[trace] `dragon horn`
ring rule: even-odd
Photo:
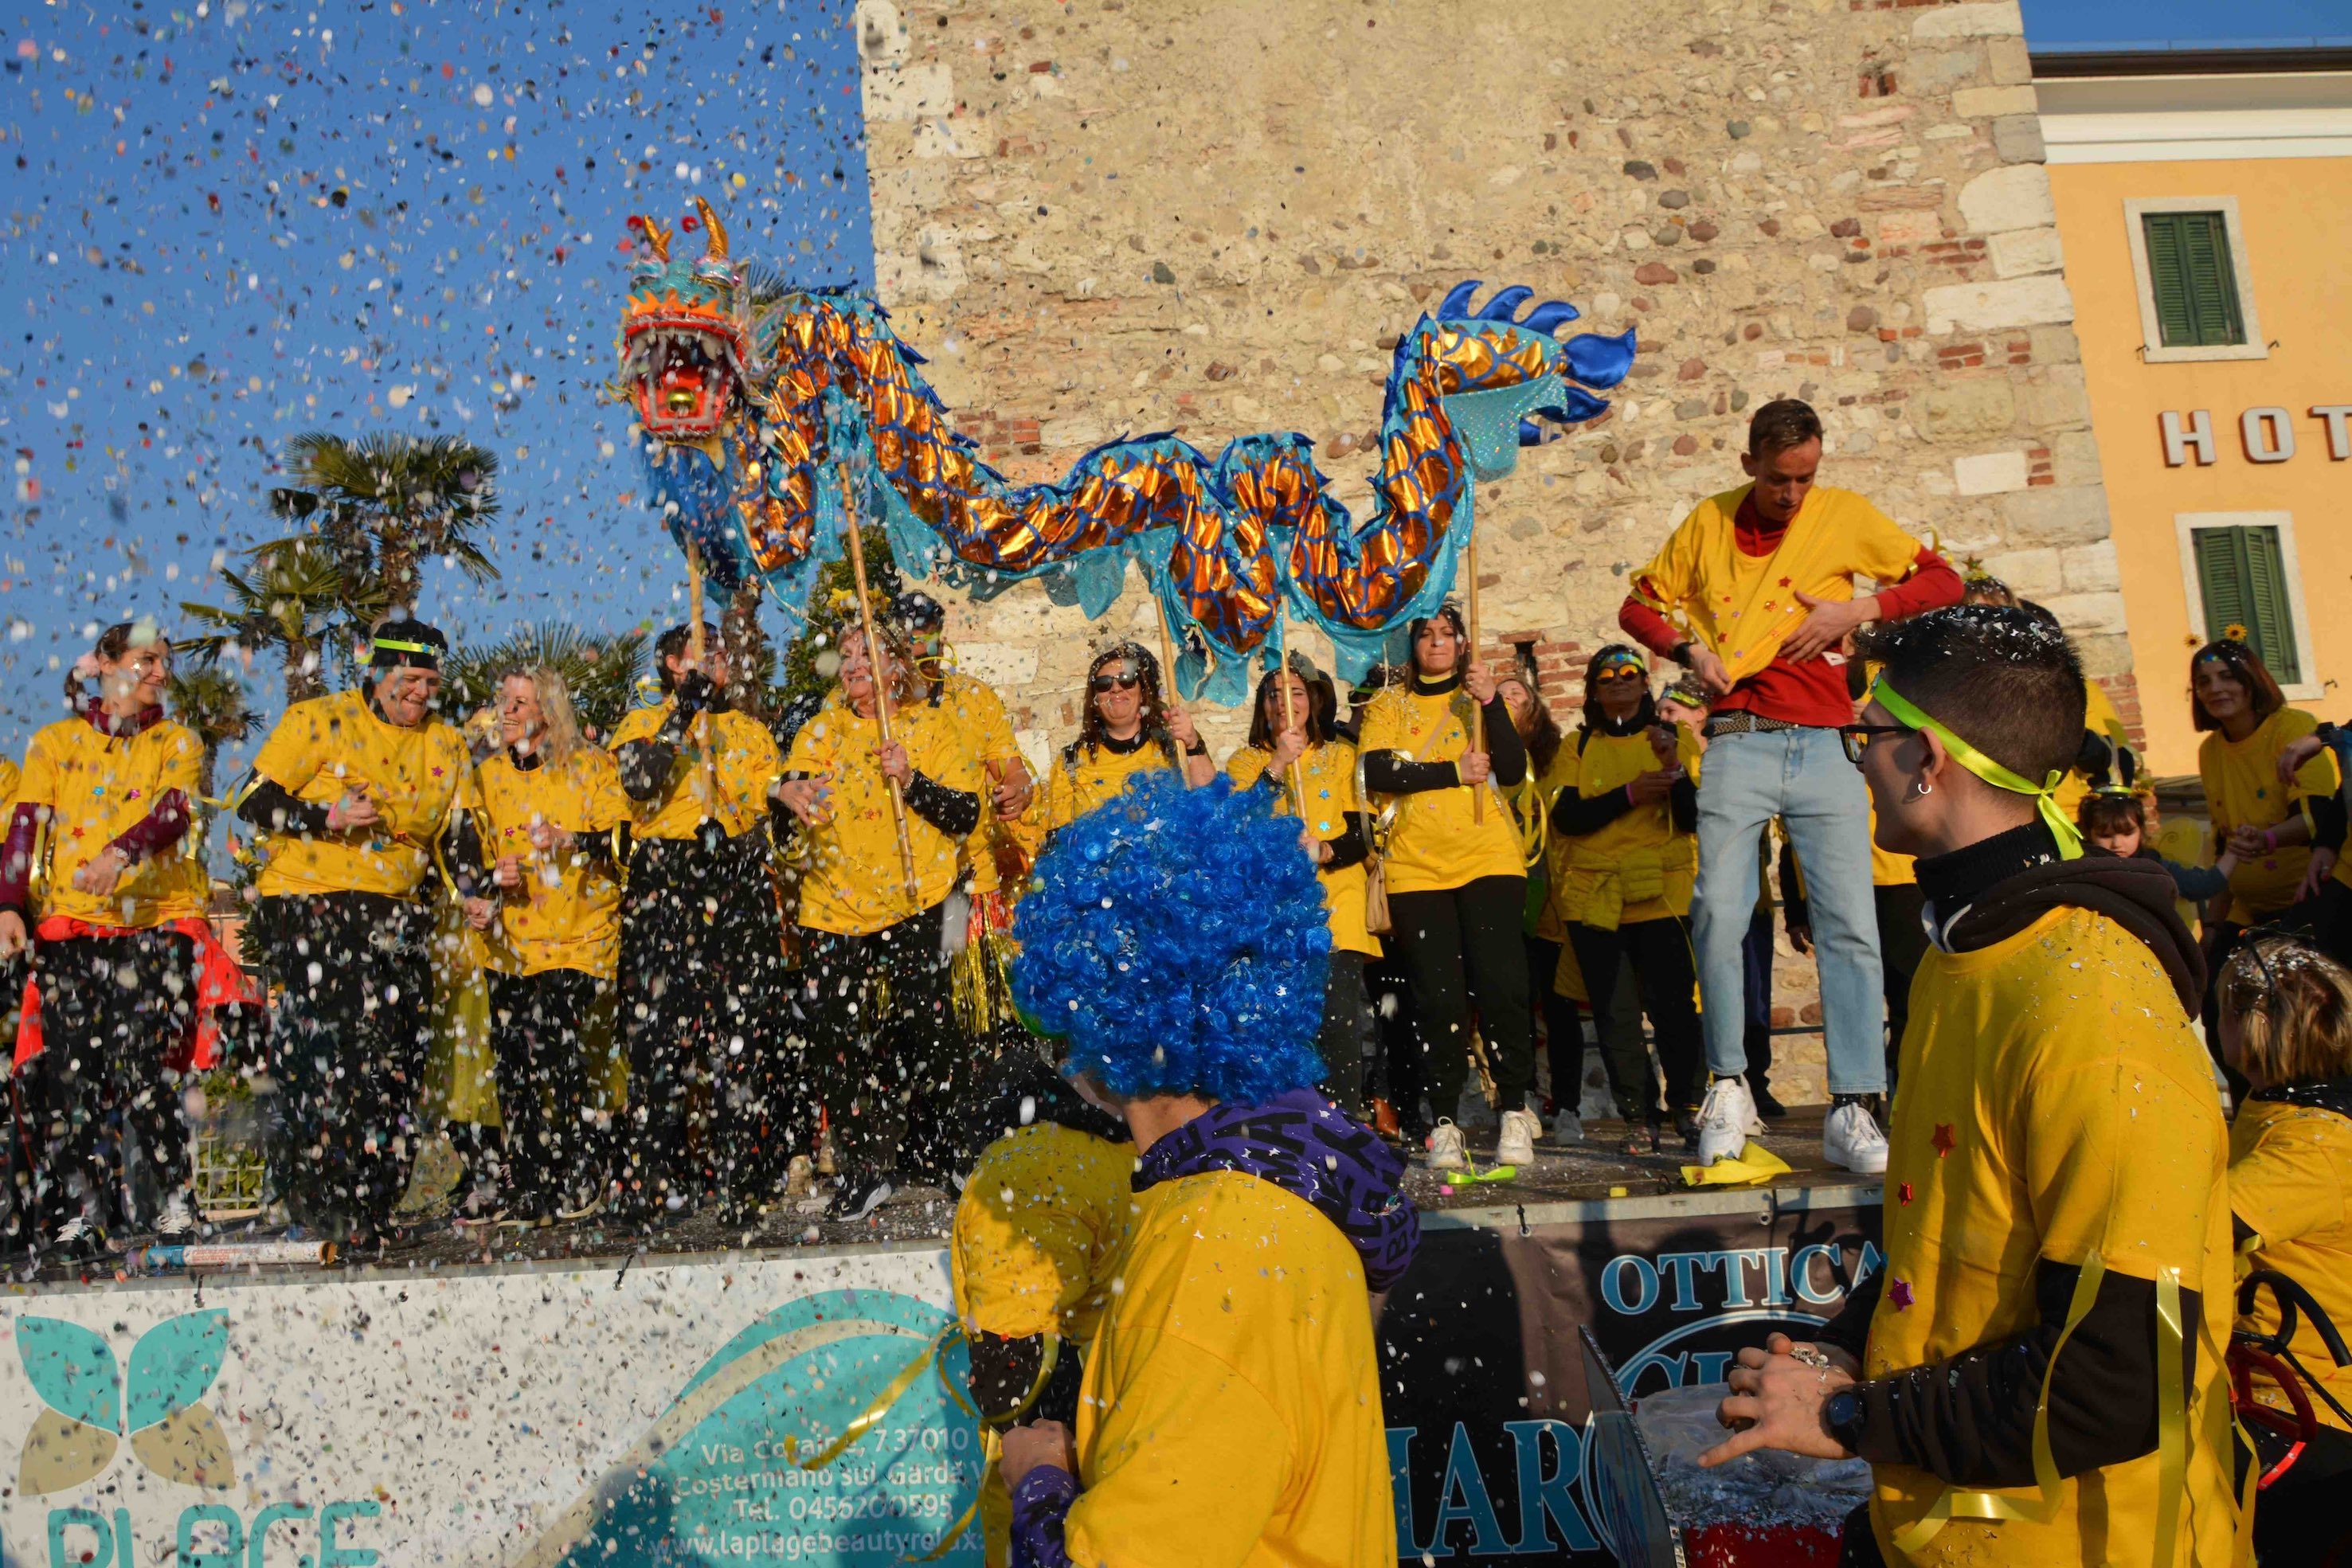
[[[664,228],[653,217],[646,216],[640,220],[644,237],[658,261],[667,265],[669,260],[669,246],[672,231]]]
[[[727,233],[718,215],[706,199],[697,195],[693,200],[707,231],[707,246],[705,259],[723,261],[729,258],[729,241]]]

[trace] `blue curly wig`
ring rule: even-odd
[[[1138,775],[1124,794],[1063,829],[1035,866],[1034,885],[1016,905],[1012,986],[1015,1001],[1046,1032],[1068,1040],[1067,1072],[1087,1074],[1120,1098],[1193,1092],[1223,1103],[1251,1103],[1316,1082],[1325,1072],[1314,1042],[1322,1010],[1331,938],[1318,873],[1298,848],[1297,820],[1274,818],[1264,790],[1234,791],[1225,779],[1191,789],[1171,771]]]

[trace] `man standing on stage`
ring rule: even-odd
[[[272,1021],[270,1070],[278,1087],[269,1141],[272,1184],[295,1221],[360,1247],[381,1247],[406,1186],[420,1131],[415,1117],[431,1031],[433,912],[418,892],[434,871],[434,848],[473,800],[472,758],[458,730],[433,716],[446,639],[436,628],[399,616],[375,629],[362,687],[293,705],[260,749],[238,816],[267,837],[252,931],[282,989]]]
[[[781,925],[763,824],[782,763],[768,729],[726,704],[728,669],[716,631],[706,626],[699,664],[693,655],[690,627],[665,631],[655,648],[664,701],[625,715],[612,737],[622,786],[634,809],[629,872],[622,908],[619,1019],[629,1058],[629,1112],[616,1218],[624,1226],[686,1218],[711,1189],[723,1195],[731,1219],[744,1219],[773,1188],[803,1131],[790,1109],[799,1099],[780,1059],[785,1001]],[[698,1162],[689,1150],[689,1116],[706,1114]]]
[[[1863,1175],[1884,1172],[1887,1147],[1870,1103],[1885,1090],[1881,965],[1871,891],[1869,803],[1860,779],[1843,761],[1837,727],[1852,719],[1840,643],[1857,627],[1958,602],[1963,588],[1956,571],[1856,494],[1816,485],[1823,427],[1809,404],[1779,399],[1756,411],[1742,466],[1753,483],[1703,500],[1638,575],[1621,612],[1621,626],[1654,652],[1689,665],[1712,696],[1706,762],[1698,798],[1699,876],[1694,930],[1711,1082],[1700,1117],[1699,1164],[1736,1155],[1761,1124],[1744,1078],[1742,939],[1756,899],[1759,835],[1777,814],[1792,841],[1811,894],[1832,1108],[1824,1125],[1824,1157]],[[1886,586],[1857,596],[1858,575]]]

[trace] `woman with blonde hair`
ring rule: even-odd
[[[488,875],[481,895],[467,900],[467,920],[487,936],[491,1037],[506,1142],[505,1213],[509,1219],[536,1224],[590,1207],[595,1185],[585,1169],[586,1030],[610,1003],[620,949],[620,849],[615,841],[632,816],[616,764],[608,753],[583,743],[567,684],[551,666],[511,669],[500,678],[497,706],[501,747],[478,767],[478,859]]]
[[[2352,1218],[2346,1202],[2352,1186],[2352,973],[2310,947],[2276,935],[2257,935],[2241,944],[2220,974],[2221,1046],[2225,1060],[2252,1087],[2231,1126],[2228,1186],[2235,1239],[2247,1267],[2283,1274],[2305,1290],[2339,1330],[2352,1330]],[[2320,1427],[2292,1467],[2262,1490],[2254,1513],[2254,1544],[2263,1562],[2329,1562],[2352,1531],[2340,1493],[2352,1470],[2352,1368],[2337,1367],[2306,1314],[2289,1345],[2296,1360],[2316,1378],[2309,1401]],[[2240,1330],[2270,1334],[2281,1327],[2276,1298],[2259,1295],[2234,1325]],[[2261,1465],[2276,1463],[2288,1440],[2263,1424],[2248,1423]],[[2275,1383],[2256,1375],[2252,1395],[2261,1405],[2285,1409],[2290,1398]]]
[[[950,1016],[943,908],[956,881],[961,846],[980,821],[982,772],[977,754],[953,712],[921,702],[913,653],[899,632],[877,627],[877,648],[855,627],[841,639],[837,684],[821,709],[795,735],[777,794],[809,842],[797,920],[808,937],[800,998],[811,1027],[812,1061],[834,1143],[838,1181],[831,1211],[835,1218],[861,1220],[887,1199],[910,1126],[926,1131],[957,1103],[969,1064],[967,1038]],[[887,740],[879,723],[881,694],[887,688],[892,709]]]

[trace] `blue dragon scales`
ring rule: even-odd
[[[1391,632],[1444,601],[1473,525],[1474,481],[1508,474],[1520,446],[1544,439],[1538,422],[1582,423],[1607,409],[1593,390],[1613,387],[1632,367],[1635,334],[1553,336],[1579,313],[1564,301],[1528,305],[1532,289],[1507,287],[1473,312],[1477,282],[1463,282],[1401,339],[1387,382],[1371,515],[1360,526],[1332,497],[1303,434],[1258,434],[1236,439],[1213,459],[1170,433],[1122,438],[1086,453],[1059,482],[1014,486],[978,457],[875,302],[847,292],[799,290],[730,256],[721,220],[698,198],[704,255],[671,260],[672,231],[646,218],[620,329],[620,391],[634,406],[655,501],[679,543],[698,549],[713,582],[727,591],[755,576],[792,614],[803,612],[819,567],[840,554],[846,505],[886,526],[900,570],[986,597],[1026,578],[1097,617],[1118,597],[1130,559],[1140,567],[1180,645],[1179,686],[1229,705],[1244,699],[1255,664],[1280,652],[1285,612],[1325,632],[1349,680],[1380,658]]]

